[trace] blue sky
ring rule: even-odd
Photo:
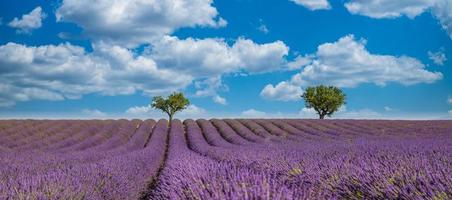
[[[20,1],[0,1],[0,117],[5,118],[139,118],[164,116],[149,107],[150,97],[157,95],[166,95],[173,91],[183,91],[193,104],[178,117],[299,117],[306,118],[315,117],[312,110],[306,109],[299,96],[307,86],[322,84],[340,86],[347,95],[347,103],[335,117],[339,118],[442,119],[452,117],[452,16],[452,0],[438,0],[365,1],[357,0],[331,1],[323,0],[214,0],[113,1],[64,0],[56,1],[18,0]]]

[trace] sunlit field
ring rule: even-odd
[[[168,120],[131,120],[88,120],[84,121],[9,120],[0,122],[0,199],[452,199],[452,121],[408,121],[352,120],[238,119],[174,120],[168,128]]]

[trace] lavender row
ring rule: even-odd
[[[151,126],[146,125],[140,130],[141,134],[130,134],[126,144],[121,143],[121,147],[106,151],[101,151],[90,148],[81,152],[67,152],[66,154],[50,153],[39,154],[34,152],[24,153],[3,153],[0,157],[0,199],[11,197],[22,199],[131,199],[138,198],[141,192],[146,191],[146,185],[156,176],[157,172],[163,161],[167,134],[167,122],[163,119],[154,127],[152,135],[146,146],[130,149],[126,146],[130,142],[134,142],[149,139],[146,133],[150,133]],[[134,131],[133,127],[130,131]]]
[[[253,143],[251,142],[235,132],[227,123],[222,120],[217,119],[213,119],[209,121],[211,122],[213,126],[215,126],[218,131],[225,140],[231,143],[239,145],[249,145]]]

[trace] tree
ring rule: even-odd
[[[182,93],[178,93],[174,92],[166,98],[166,99],[160,96],[157,96],[153,98],[152,104],[151,104],[153,108],[161,110],[167,114],[169,118],[169,119],[170,124],[172,120],[175,113],[182,110],[187,108],[187,107],[190,103],[188,99],[186,99]]]
[[[308,87],[305,92],[301,97],[305,100],[305,106],[308,108],[313,108],[318,114],[320,119],[324,119],[325,116],[329,116],[329,117],[341,107],[345,102],[345,95],[339,88],[332,86],[327,86],[322,85],[314,87]]]

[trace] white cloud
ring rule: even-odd
[[[400,0],[396,1],[388,0],[352,0],[344,4],[348,11],[353,14],[358,14],[374,18],[395,18],[404,15],[410,18],[414,18],[422,13],[427,9],[432,6],[433,6],[436,0]]]
[[[301,87],[292,84],[288,82],[283,81],[274,86],[271,84],[266,85],[260,94],[263,98],[267,99],[285,101],[294,101],[301,100],[300,96],[303,92],[301,88]]]
[[[294,85],[301,86],[323,84],[333,85],[341,87],[354,87],[360,84],[369,83],[373,83],[377,85],[383,86],[390,82],[396,82],[405,85],[411,85],[421,83],[432,83],[443,78],[441,72],[431,72],[425,69],[425,65],[420,61],[414,58],[405,56],[398,56],[371,54],[365,47],[366,41],[362,40],[356,41],[353,35],[348,35],[333,43],[326,43],[319,46],[312,63],[303,68],[300,73],[293,76],[290,82]]]
[[[306,108],[302,108],[299,112],[300,117],[305,118],[317,118],[318,116],[316,111],[312,108],[308,108],[304,107]]]
[[[213,77],[198,81],[195,82],[194,85],[197,90],[195,94],[196,96],[200,97],[213,96],[217,95],[217,92],[220,91],[228,91],[228,87],[227,86],[223,84],[221,77],[222,76],[215,76],[217,77]]]
[[[301,5],[311,10],[318,10],[331,9],[331,6],[328,0],[289,0],[299,5]]]
[[[438,65],[443,66],[444,64],[447,60],[446,56],[444,52],[444,50],[443,48],[441,49],[437,52],[433,52],[429,51],[428,52],[429,59],[433,61],[434,63]]]
[[[298,74],[292,78],[292,82],[301,85],[313,85],[323,83],[334,85],[341,87],[354,87],[360,84],[367,83],[373,83],[377,85],[384,85],[389,82],[397,82],[406,85],[410,85],[420,83],[432,83],[443,78],[441,72],[431,72],[426,70],[424,64],[420,61],[414,58],[405,56],[395,57],[397,56],[372,54],[365,47],[366,41],[363,40],[357,41],[352,34],[339,39],[336,43],[326,43],[319,46],[315,58],[311,64],[307,66]]]
[[[447,102],[449,103],[447,104],[452,104],[452,97],[448,97]]]
[[[131,51],[117,46],[111,46],[103,44],[96,44],[92,53],[85,52],[83,48],[69,44],[47,45],[35,47],[22,45],[14,43],[10,43],[0,46],[0,77],[1,83],[0,97],[4,105],[11,105],[18,101],[27,101],[35,99],[56,100],[79,98],[84,94],[93,93],[100,93],[104,95],[111,95],[130,94],[140,91],[146,94],[162,93],[185,87],[191,83],[193,77],[185,75],[166,69],[160,69],[152,59],[141,56],[134,56]]]
[[[334,118],[343,119],[379,119],[384,117],[384,116],[377,112],[370,109],[361,109],[359,110],[354,110],[342,112],[338,112],[338,113],[334,115]]]
[[[384,108],[385,111],[392,111],[394,109],[390,108],[392,107],[386,106]]]
[[[183,72],[198,76],[207,77],[217,76],[221,74],[235,72],[242,70],[252,73],[261,73],[281,69],[286,61],[284,57],[288,54],[289,48],[283,42],[277,41],[272,43],[256,44],[252,40],[240,38],[236,40],[234,44],[230,46],[222,39],[216,38],[198,39],[188,38],[183,40],[170,36],[165,36],[160,40],[153,43],[150,52],[152,58],[162,67],[173,68]]]
[[[377,85],[383,86],[390,82],[397,82],[406,85],[411,85],[421,83],[432,83],[443,78],[441,72],[430,72],[425,69],[425,65],[415,58],[405,56],[395,57],[397,56],[372,54],[365,48],[366,41],[362,40],[356,41],[353,35],[348,35],[333,43],[326,43],[319,46],[317,52],[313,55],[309,55],[310,62],[303,62],[308,64],[298,73],[292,76],[291,80],[281,82],[274,86],[270,84],[264,87],[261,93],[261,97],[285,101],[297,99],[296,94],[302,89],[296,89],[302,86],[306,86],[322,84],[333,85],[340,87],[355,87],[360,84],[369,83],[373,83]]]
[[[216,96],[212,97],[213,101],[216,103],[223,105],[227,105],[227,100],[224,98],[218,95],[214,95]]]
[[[41,7],[37,7],[28,14],[24,14],[21,18],[22,19],[15,18],[8,24],[10,27],[18,29],[17,32],[20,33],[30,33],[34,30],[40,28],[42,25],[42,20],[46,18],[46,14],[43,12]]]
[[[282,41],[277,41],[272,43],[260,44],[256,44],[251,40],[247,39],[239,38],[236,42],[231,49],[232,54],[239,58],[240,62],[240,67],[244,70],[251,73],[259,73],[272,71],[281,69],[281,68],[286,61],[285,61],[284,57],[288,55],[289,49]]]
[[[449,109],[448,114],[452,116],[452,110],[450,110]]]
[[[449,35],[452,40],[452,11],[451,13],[452,7],[452,2],[449,0],[438,0],[434,7],[433,7],[432,11],[434,15],[439,21],[442,26],[442,27]]]
[[[4,85],[21,94],[24,89],[42,90],[59,96],[58,100],[65,99],[81,98],[84,94],[97,93],[104,95],[123,95],[141,92],[147,95],[162,94],[172,91],[182,89],[197,80],[212,80],[216,78],[219,84],[199,87],[196,96],[210,96],[215,103],[226,104],[226,100],[217,93],[228,89],[221,81],[221,76],[230,73],[262,73],[281,69],[286,62],[285,57],[290,49],[281,41],[263,44],[258,44],[248,39],[240,38],[230,45],[220,38],[195,39],[191,38],[183,39],[166,35],[182,27],[193,27],[197,26],[220,27],[226,25],[226,21],[220,18],[217,11],[212,5],[212,0],[181,0],[147,1],[143,0],[129,1],[113,1],[63,0],[56,12],[57,20],[77,23],[93,41],[93,52],[86,52],[84,48],[68,44],[39,46],[35,47],[11,43],[0,46],[0,79]],[[0,90],[1,106],[11,106],[16,102],[42,98],[28,94],[18,95]],[[136,53],[126,48],[146,43],[151,45],[142,53]],[[63,38],[69,35],[59,34]]]
[[[390,0],[352,0],[344,4],[349,12],[353,14],[357,14],[379,19],[384,18],[395,18],[405,16],[412,19],[421,14],[430,10],[434,16],[438,19],[442,26],[447,32],[452,39],[452,12],[450,12],[452,9],[452,2],[449,0],[396,0],[398,1]]]
[[[279,41],[263,44],[257,44],[248,39],[240,38],[235,41],[232,45],[228,45],[223,39],[217,38],[198,39],[188,38],[182,40],[176,37],[170,36],[165,36],[160,40],[153,43],[146,53],[146,56],[153,59],[159,67],[170,69],[196,77],[195,87],[197,90],[195,95],[199,97],[212,97],[213,101],[220,104],[227,104],[226,99],[218,95],[218,92],[228,91],[228,87],[221,82],[221,75],[225,74],[242,72],[251,73],[262,73],[279,70],[284,68],[286,62],[285,57],[288,53],[289,49],[283,42]]]
[[[288,47],[283,43],[278,41],[273,43],[257,44],[249,40],[240,38],[231,47],[221,39],[206,39],[200,40],[188,38],[182,41],[175,37],[165,36],[163,40],[155,44],[142,54],[137,54],[127,48],[102,42],[93,43],[93,52],[87,52],[81,47],[68,44],[35,46],[28,46],[12,43],[0,46],[0,78],[3,84],[13,89],[0,91],[0,97],[4,98],[2,105],[9,105],[17,101],[26,101],[39,98],[32,98],[27,94],[28,98],[17,98],[12,95],[25,88],[35,88],[58,94],[66,99],[81,98],[84,94],[97,93],[104,95],[123,95],[141,92],[147,95],[164,94],[171,91],[183,89],[197,80],[205,80],[203,84],[199,84],[196,96],[210,96],[218,103],[223,104],[227,101],[217,93],[221,91],[227,91],[227,86],[220,81],[223,74],[243,72],[254,73],[261,73],[281,69],[286,61],[284,57],[288,52]]]
[[[127,114],[136,115],[143,115],[148,113],[152,111],[153,109],[151,105],[146,105],[148,106],[134,106],[127,109],[126,112]]]
[[[257,118],[261,118],[266,116],[266,113],[264,112],[253,109],[249,109],[249,110],[244,111],[240,114],[244,117]]]
[[[221,39],[210,38],[204,39],[198,39],[188,38],[182,40],[176,37],[170,36],[165,36],[160,40],[153,43],[150,54],[155,61],[159,63],[160,66],[168,68],[173,68],[184,73],[189,73],[193,75],[209,77],[238,70],[240,62],[239,58],[232,54],[229,46]]]
[[[221,76],[218,76],[209,78],[206,79],[201,81],[195,81],[194,85],[197,90],[195,93],[195,96],[200,97],[212,97],[212,100],[216,103],[223,105],[227,105],[227,100],[219,95],[218,96],[218,92],[223,91],[228,91],[228,89],[227,85],[223,84],[221,78]]]
[[[288,62],[288,64],[287,65],[289,70],[296,70],[300,69],[305,66],[311,63],[313,58],[313,56],[311,55],[308,55],[304,56],[297,56],[294,61]]]
[[[43,89],[32,86],[24,88],[11,85],[7,83],[0,83],[0,107],[10,107],[15,105],[17,101],[22,102],[32,100],[32,99],[37,100],[42,100],[55,101],[64,100],[64,96],[58,93],[49,90]]]
[[[148,106],[138,106],[130,107],[130,108],[126,110],[126,114],[130,117],[148,117],[159,118],[166,117],[166,114],[161,112],[162,111],[153,109],[151,105],[146,105]],[[198,118],[205,117],[209,114],[206,110],[195,105],[191,104],[184,110],[179,113],[175,115],[184,118]]]
[[[199,117],[204,116],[208,113],[207,112],[206,110],[195,105],[191,104],[185,110],[181,111],[180,115],[184,117]]]
[[[298,112],[298,116],[296,117],[305,118],[318,118],[319,116],[315,110],[314,108],[308,108],[304,107]],[[333,113],[332,118],[336,118],[337,115],[339,115],[347,113],[347,107],[344,105],[342,105],[338,110],[337,112]],[[326,118],[329,118],[327,115]]]
[[[381,114],[377,112],[367,108],[356,110],[348,110],[346,106],[344,105],[339,108],[337,112],[333,113],[333,114],[331,118],[336,119],[371,119],[388,118],[388,116],[384,116]],[[316,111],[312,108],[302,108],[298,114],[300,118],[318,118],[318,115]],[[328,115],[327,118],[329,118]]]
[[[81,111],[83,112],[82,113],[88,117],[103,118],[107,117],[108,115],[105,113],[97,109],[85,109]]]
[[[169,34],[182,27],[224,27],[228,23],[218,15],[218,11],[212,6],[213,0],[148,0],[120,1],[100,0],[96,1],[86,0],[63,0],[56,12],[57,21],[74,22],[84,29],[85,33],[90,37],[94,39],[129,46],[135,46],[143,43],[147,43],[154,38]]]

